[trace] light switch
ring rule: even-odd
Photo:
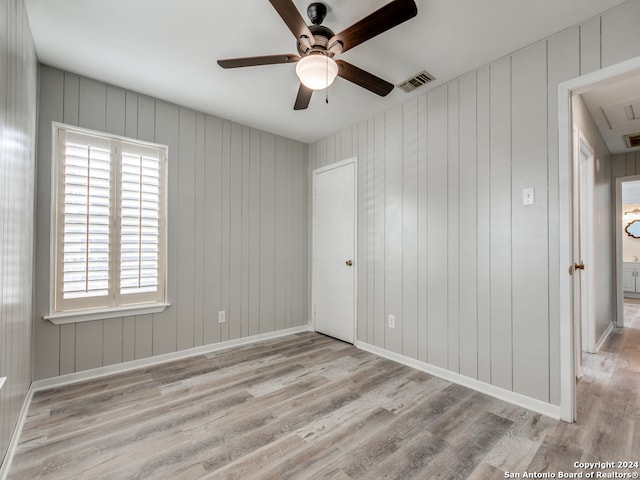
[[[534,188],[524,188],[522,192],[522,204],[526,206],[530,205],[534,205]]]

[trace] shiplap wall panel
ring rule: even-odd
[[[460,253],[459,249],[460,241],[459,216],[459,145],[460,141],[459,132],[459,80],[455,79],[447,85],[447,221],[447,288],[448,344],[447,348],[448,358],[447,368],[452,371],[459,372],[460,354],[459,347],[460,328],[459,311]]]
[[[59,336],[60,352],[59,367],[61,375],[76,372],[76,324],[68,324],[59,326]]]
[[[137,138],[138,132],[137,126],[138,122],[137,118],[138,116],[138,96],[134,93],[126,90],[125,97],[125,136],[132,138]]]
[[[367,223],[367,270],[368,274],[367,283],[367,317],[366,321],[367,327],[367,342],[374,344],[374,330],[376,309],[375,298],[375,268],[376,264],[375,245],[376,238],[375,233],[376,220],[375,213],[376,202],[375,193],[375,170],[374,123],[373,119],[366,122],[366,155],[361,155],[361,161],[366,159],[367,169],[366,193]]]
[[[123,318],[114,318],[112,319],[107,319],[103,322],[102,347],[103,356],[102,361],[103,365],[111,365],[121,363],[123,360]]]
[[[308,320],[307,279],[308,164],[306,145],[172,104],[42,65],[40,69],[40,96],[37,236],[35,322],[35,378],[40,379],[170,352],[223,340],[305,324]],[[168,145],[167,211],[168,217],[167,256],[167,288],[170,307],[161,313],[57,326],[41,319],[49,310],[51,135],[51,121],[58,121]],[[285,278],[285,270],[276,270],[276,266],[292,271],[292,282],[278,282],[277,293],[274,286],[277,280]],[[226,310],[228,322],[218,325],[217,310]]]
[[[401,196],[402,206],[402,283],[401,288],[403,317],[402,322],[402,348],[400,352],[413,358],[417,358],[418,350],[418,206],[418,108],[417,98],[404,104],[402,110],[402,192]]]
[[[0,172],[0,244],[2,248],[0,276],[0,376],[7,378],[0,392],[0,459],[4,458],[32,379],[33,289],[35,193],[34,183],[36,164],[35,153],[37,110],[37,59],[28,23],[27,15],[21,0],[8,0],[0,3]]]
[[[602,41],[601,45],[602,59],[602,67],[606,67],[640,55],[640,30],[638,27],[638,18],[640,18],[640,2],[636,0],[632,0],[624,3],[619,7],[604,13],[601,20]]]
[[[545,401],[549,399],[549,322],[547,281],[549,276],[547,269],[549,255],[548,251],[547,142],[547,46],[545,42],[538,43],[519,52],[512,57],[512,165],[512,300],[513,351],[518,353],[513,355],[513,390],[518,393]],[[526,188],[534,188],[534,205],[522,205],[522,191]]]
[[[491,65],[490,72],[490,170],[491,174],[490,209],[491,241],[490,258],[491,303],[491,372],[492,384],[508,389],[512,387],[513,352],[512,347],[512,273],[511,176],[512,172],[511,147],[511,58],[507,57]]]
[[[77,75],[66,73],[64,77],[63,108],[63,121],[68,124],[73,125],[78,125],[79,119],[79,98],[80,80]]]
[[[597,70],[601,68],[601,17],[595,17],[579,26],[580,52],[580,74],[583,75]],[[569,59],[577,59],[573,54]]]
[[[228,339],[240,338],[242,334],[241,309],[242,269],[242,218],[240,214],[231,213],[229,218],[230,242],[229,265],[235,267],[230,267],[229,272],[230,285],[228,314],[229,318],[227,322],[228,332]],[[231,212],[242,212],[242,197],[243,193],[242,184],[243,132],[243,126],[233,123],[231,129],[231,154],[229,167],[230,177],[230,206]],[[284,308],[284,298],[278,298],[276,304],[280,302]],[[283,176],[287,173],[282,171]],[[281,314],[284,316],[284,309]],[[284,318],[282,320],[284,325]]]
[[[177,209],[180,213],[178,217],[177,230],[177,256],[180,260],[177,265],[176,308],[176,323],[175,328],[177,337],[174,343],[170,335],[166,335],[166,344],[154,349],[154,353],[162,353],[194,347],[195,289],[194,275],[196,262],[195,253],[195,198],[196,192],[195,186],[196,126],[196,112],[183,108],[179,108],[179,160],[171,156],[170,163],[177,164],[177,199],[174,195],[172,202],[177,202]]]
[[[274,299],[275,291],[274,282],[275,260],[275,149],[275,137],[267,133],[261,133],[261,161],[260,220],[260,230],[261,234],[260,257],[260,333],[273,331],[275,327],[275,304]]]
[[[385,238],[384,242],[385,254],[384,282],[385,298],[385,315],[395,315],[395,328],[391,328],[387,325],[385,340],[385,348],[394,352],[402,352],[402,331],[404,323],[402,299],[403,283],[403,220],[402,149],[402,105],[386,111],[384,118],[385,140],[384,158],[393,158],[394,162],[385,162]]]
[[[550,38],[547,43],[548,53],[547,74],[548,78],[547,93],[547,126],[548,130],[547,141],[548,169],[548,239],[549,251],[548,268],[549,328],[549,366],[550,404],[560,404],[560,370],[551,367],[560,363],[560,343],[559,339],[560,323],[559,302],[560,280],[557,273],[560,269],[559,232],[560,228],[559,211],[559,179],[557,173],[559,166],[559,153],[557,148],[559,135],[558,124],[558,83],[577,77],[580,73],[580,50],[582,45],[581,38],[582,26],[566,30]]]
[[[34,378],[43,378],[59,375],[60,367],[60,328],[42,319],[38,314],[49,310],[49,295],[38,295],[37,292],[48,291],[50,271],[49,259],[50,255],[50,243],[46,241],[36,241],[35,301],[34,338],[34,349],[43,361],[34,363]],[[39,71],[38,120],[38,152],[51,151],[51,122],[62,117],[63,112],[64,96],[64,72],[46,67],[42,67]],[[38,161],[37,176],[36,232],[37,238],[50,238],[51,209],[51,162]],[[43,131],[50,134],[43,135]]]
[[[460,359],[459,372],[471,378],[478,378],[478,284],[477,280],[478,260],[478,249],[477,245],[478,233],[477,180],[478,175],[477,162],[477,73],[473,72],[460,79],[459,86],[459,141],[459,200],[460,204],[458,233],[459,245],[459,314],[460,328],[459,345]]]
[[[478,69],[477,76],[477,187],[477,240],[478,258],[477,262],[478,286],[478,379],[487,383],[491,383],[491,278],[491,168],[490,145],[491,134],[490,121],[491,116],[490,99],[490,66]]]
[[[298,142],[291,143],[294,153],[292,160],[292,197],[291,201],[294,207],[292,236],[288,239],[292,242],[291,250],[294,254],[294,261],[292,269],[294,282],[291,287],[292,309],[292,327],[305,325],[310,322],[309,299],[309,286],[308,263],[309,245],[307,232],[310,224],[309,186],[308,182],[304,182],[302,178],[308,178],[308,165],[299,160],[307,157],[308,147]],[[304,232],[302,239],[298,237]]]
[[[106,96],[106,129],[111,132],[118,135],[125,135],[126,101],[126,94],[125,90],[116,87],[108,86]]]
[[[448,217],[447,194],[448,179],[447,152],[448,142],[447,129],[448,123],[447,100],[447,84],[431,91],[428,96],[429,105],[428,112],[428,182],[427,190],[428,196],[427,225],[428,285],[427,324],[428,362],[446,369],[448,361],[448,314],[447,310],[448,278],[448,250],[447,225]]]
[[[327,137],[325,157],[322,165],[329,165],[337,161],[342,160],[336,154],[336,134]]]
[[[384,115],[380,114],[374,117],[374,165],[375,199],[374,212],[375,216],[374,249],[375,260],[374,271],[374,313],[375,317],[373,337],[374,346],[384,347],[387,321],[385,309],[385,221],[385,162],[384,151],[385,145],[384,122]]]
[[[262,313],[260,306],[260,266],[261,226],[261,219],[260,215],[261,209],[261,136],[260,132],[252,130],[250,134],[250,182],[249,191],[251,192],[249,217],[250,221],[249,243],[249,295],[250,299],[249,308],[249,318],[254,319],[249,325],[249,334],[254,335],[260,333],[260,317]]]
[[[276,140],[275,171],[275,247],[274,254],[280,261],[276,262],[274,266],[274,313],[275,329],[282,329],[286,328],[287,315],[286,310],[286,278],[288,262],[287,255],[287,215],[288,211],[287,206],[287,177],[286,172],[287,156],[286,141],[279,136]]]
[[[195,206],[194,253],[197,259],[203,259],[207,243],[205,232],[206,219],[205,214],[205,193],[206,189],[205,174],[205,137],[206,116],[202,113],[198,112],[196,116],[196,160],[195,183]],[[195,294],[194,301],[194,346],[200,346],[204,344],[204,319],[207,308],[206,296],[204,290],[204,273],[205,269],[203,261],[196,261],[194,268],[194,290]]]
[[[220,328],[218,322],[218,312],[223,305],[220,297],[221,287],[221,266],[222,236],[220,226],[222,222],[222,149],[223,135],[222,120],[214,117],[207,117],[205,124],[205,181],[206,189],[204,198],[205,206],[205,221],[204,232],[206,240],[206,245],[203,254],[205,268],[203,294],[207,300],[203,322],[203,340],[204,344],[220,342]]]
[[[636,168],[635,153],[628,153],[625,155],[626,165],[626,173],[628,176],[635,175],[636,171]]]
[[[230,173],[231,151],[231,122],[224,119],[223,124],[222,169],[222,219],[221,238],[221,268],[220,272],[221,280],[221,290],[220,294],[221,302],[220,310],[225,312],[227,318],[229,314],[229,300],[230,284],[229,280],[230,262],[230,230],[229,232],[231,210],[230,203]],[[226,322],[219,324],[220,338],[224,342],[229,339],[229,329],[228,331],[229,320],[224,321]]]
[[[167,177],[167,214],[169,219],[174,218],[178,215],[179,201],[177,194],[179,185],[180,161],[180,137],[179,130],[180,114],[179,110],[175,105],[158,101],[155,106],[154,140],[158,137],[168,148]],[[152,315],[140,316],[136,318],[136,328],[144,326],[151,323],[152,353],[156,354],[169,352],[176,348],[176,341],[177,309],[168,309],[163,312]],[[179,277],[178,265],[183,261],[177,262],[177,250],[179,246],[179,234],[178,229],[172,229],[169,224],[167,228],[167,291],[171,292],[168,300],[170,304],[176,299]],[[141,355],[148,356],[146,348],[140,353],[136,344],[136,358],[141,358]],[[130,320],[125,318],[125,322]]]
[[[367,122],[362,122],[355,126],[355,138],[356,142],[354,154],[357,158],[357,203],[360,207],[361,214],[357,216],[357,256],[356,260],[358,293],[357,300],[357,325],[356,338],[368,339],[367,327],[369,291],[367,287],[368,275],[368,259],[369,255],[367,231],[369,212],[369,207],[366,194],[370,191],[367,185],[369,164],[366,159],[367,155]]]
[[[241,331],[243,337],[249,335],[249,307],[250,303],[249,284],[250,260],[250,242],[249,235],[251,231],[250,216],[250,211],[251,192],[250,188],[251,174],[250,166],[251,158],[251,128],[244,126],[243,131],[242,175],[242,188],[243,192],[241,209],[242,221],[242,262],[241,266],[242,274],[241,299]],[[293,162],[289,162],[289,185],[291,185]]]
[[[418,108],[417,117],[418,133],[417,144],[418,156],[418,175],[418,203],[417,207],[418,225],[418,249],[417,253],[418,275],[418,307],[417,314],[418,318],[417,339],[417,358],[425,363],[428,357],[427,324],[426,320],[428,313],[428,297],[426,293],[428,288],[428,164],[428,147],[427,112],[428,100],[427,96],[421,96],[417,98]]]
[[[76,358],[75,365],[76,369],[83,370],[99,367],[103,365],[102,361],[103,331],[103,322],[85,322],[76,325],[75,345],[74,348]]]

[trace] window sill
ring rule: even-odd
[[[60,325],[113,318],[150,314],[163,312],[171,304],[165,303],[151,303],[149,304],[141,304],[99,309],[89,309],[59,313],[44,316],[43,319],[47,320],[56,325]]]

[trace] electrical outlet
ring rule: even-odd
[[[395,328],[395,315],[389,314],[388,317],[388,324],[389,328]]]
[[[221,324],[226,322],[225,310],[222,310],[218,312],[218,323]]]

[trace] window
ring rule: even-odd
[[[87,319],[104,318],[116,315],[98,315],[107,311],[116,311],[120,317],[124,310],[156,304],[165,305],[165,187],[167,147],[54,124],[55,178],[54,196],[53,271],[52,315],[46,318],[87,313],[94,315]]]

